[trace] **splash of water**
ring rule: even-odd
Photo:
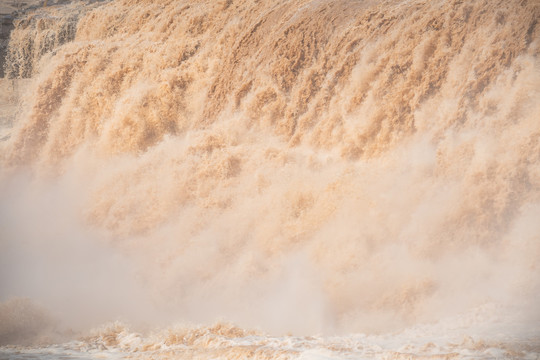
[[[46,54],[32,49],[33,84],[9,140],[1,144],[3,170],[2,213],[35,197],[45,210],[38,215],[47,225],[72,212],[83,225],[59,224],[49,237],[68,250],[79,231],[103,246],[128,258],[147,294],[163,315],[140,309],[141,318],[172,317],[206,324],[222,316],[246,327],[259,327],[274,333],[291,332],[301,334],[393,331],[459,314],[492,303],[503,307],[514,325],[506,327],[509,336],[522,333],[538,338],[539,311],[533,302],[540,292],[540,228],[536,220],[540,214],[540,26],[540,6],[537,1],[306,1],[174,1],[118,0],[87,8],[78,20],[73,40]],[[35,223],[20,212],[2,229],[2,237],[33,239],[40,236],[19,229]],[[32,182],[15,190],[7,183],[20,171],[31,172]],[[59,30],[71,21],[75,6],[53,22]],[[26,48],[29,35],[9,44],[12,53]],[[39,32],[39,27],[19,27],[16,31]],[[30,197],[7,194],[32,192]]]

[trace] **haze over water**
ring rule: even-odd
[[[317,0],[115,0],[74,2],[29,10],[15,21],[6,56],[0,110],[0,358],[23,359],[35,358],[272,359],[538,358],[540,354],[540,27],[539,0],[420,1]]]

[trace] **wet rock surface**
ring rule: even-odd
[[[6,61],[8,53],[8,46],[11,33],[15,26],[14,24],[18,18],[25,16],[28,13],[40,8],[67,4],[72,2],[72,0],[49,0],[45,2],[42,0],[37,1],[35,0],[30,0],[22,2],[18,0],[14,0],[10,1],[3,1],[0,4],[0,77],[6,77]]]
[[[10,34],[14,27],[14,20],[21,14],[30,9],[38,7],[44,1],[28,1],[24,2],[18,1],[3,1],[0,5],[0,77],[5,77],[5,61]]]
[[[4,77],[4,68],[5,60],[9,38],[10,33],[13,28],[13,20],[14,16],[11,14],[0,14],[0,77]]]

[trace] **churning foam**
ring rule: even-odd
[[[27,296],[37,300],[72,324],[79,324],[77,308],[91,309],[92,317],[163,325],[177,320],[208,324],[219,318],[273,333],[314,334],[381,333],[399,331],[485,309],[504,317],[503,326],[484,326],[483,335],[496,334],[538,341],[540,314],[535,300],[540,294],[540,123],[540,4],[537,0],[485,1],[244,1],[119,0],[38,10],[20,22],[11,35],[9,69],[26,69],[10,76],[29,76],[33,79],[8,140],[2,141],[1,230],[3,253],[2,297]],[[464,333],[492,320],[468,315]],[[51,38],[45,53],[28,41]],[[74,310],[62,310],[66,297]],[[46,281],[61,283],[52,291]],[[36,286],[34,273],[44,274]]]

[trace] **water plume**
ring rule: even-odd
[[[87,241],[126,258],[137,279],[134,285],[122,269],[127,294],[142,298],[143,313],[206,324],[222,318],[272,333],[316,334],[387,333],[490,309],[481,322],[492,324],[492,333],[501,329],[486,319],[503,312],[503,333],[537,340],[539,312],[534,303],[540,291],[540,229],[536,224],[540,200],[540,26],[540,5],[536,0],[486,1],[306,1],[228,1],[118,0],[85,6],[78,17],[73,37],[34,60],[32,89],[6,142],[1,143],[2,181],[9,182],[19,171],[29,171],[32,181],[16,190],[1,192],[4,213],[10,213],[14,203],[3,200],[15,193],[43,196],[43,184],[61,184],[53,199],[72,199],[68,210],[46,201],[34,206],[45,212],[74,213],[67,225],[93,235]],[[16,225],[26,216],[20,211],[12,214],[15,225],[0,234],[12,242],[29,227]],[[70,14],[54,20],[55,30],[72,23]],[[11,42],[10,54],[25,48],[22,44]],[[76,240],[70,230],[64,240],[67,245]],[[67,15],[83,5],[72,5]],[[24,209],[32,206],[15,200]],[[101,295],[111,289],[97,288]]]

